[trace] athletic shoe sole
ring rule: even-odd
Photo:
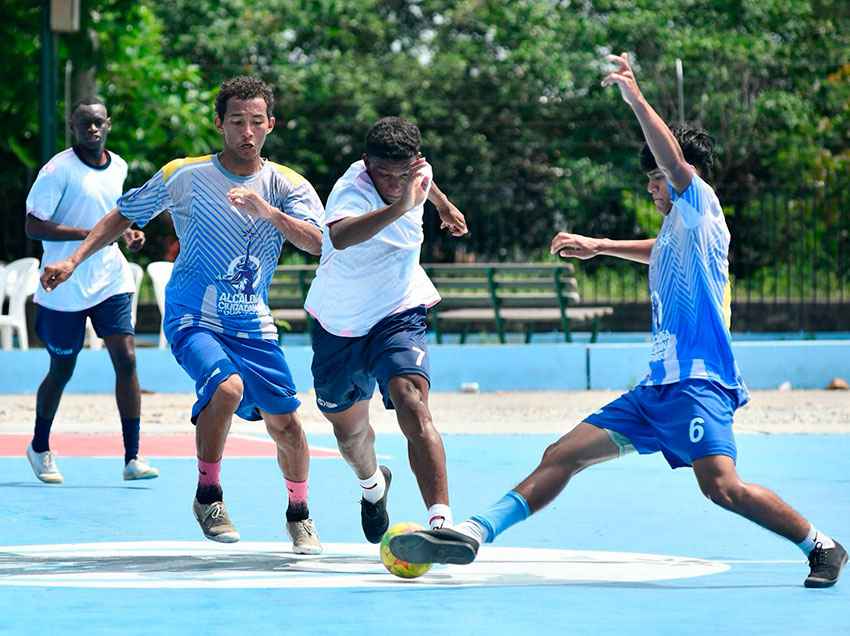
[[[389,547],[391,552],[398,558],[411,563],[435,563],[464,565],[470,563],[476,558],[477,550],[471,545],[472,540],[454,531],[443,529],[438,537],[433,531],[422,531],[395,536],[390,540]],[[446,536],[449,532],[458,537]]]

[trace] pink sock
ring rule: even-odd
[[[221,461],[215,462],[206,462],[198,458],[199,485],[203,486],[216,485],[220,485],[220,481]]]
[[[308,491],[308,481],[292,481],[285,478],[285,482],[288,492],[290,504],[297,504],[302,503],[306,504]]]

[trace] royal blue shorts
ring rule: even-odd
[[[377,381],[386,409],[393,409],[389,388],[389,379],[403,375],[422,375],[430,384],[429,361],[426,343],[427,311],[425,307],[418,307],[386,317],[371,328],[366,335],[358,337],[342,337],[331,334],[315,323],[312,342],[314,354],[312,365],[314,384],[319,409],[324,412],[339,412],[350,408],[355,402],[371,399]]]
[[[192,423],[196,422],[198,416],[212,398],[219,384],[232,375],[239,375],[244,386],[243,397],[235,414],[246,420],[261,420],[260,410],[272,414],[287,414],[295,411],[300,405],[290,370],[280,346],[273,340],[237,338],[199,328],[187,328],[177,332],[171,347],[176,360],[195,382],[197,399],[192,410]]]
[[[97,336],[101,338],[118,334],[135,334],[132,322],[132,293],[122,293],[111,296],[100,303],[81,311],[62,311],[38,306],[36,316],[36,332],[51,356],[68,357],[76,356],[83,347],[85,338],[86,319],[90,318]]]
[[[732,428],[734,411],[739,407],[736,391],[709,380],[689,379],[677,383],[653,386],[638,386],[589,416],[584,421],[626,437],[640,454],[661,452],[672,468],[691,466],[694,460],[713,455],[724,455],[736,460],[737,452]]]

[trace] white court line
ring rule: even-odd
[[[807,563],[807,561],[803,559],[797,560],[767,560],[725,559],[716,559],[715,562],[727,564],[759,564],[757,565],[790,564],[797,565]]]

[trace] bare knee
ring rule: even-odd
[[[300,421],[295,412],[292,413],[275,415],[266,419],[266,427],[270,435],[274,438],[285,437],[290,435],[299,433],[301,429]]]
[[[131,377],[136,373],[136,356],[134,350],[125,350],[113,356],[113,365],[117,376],[126,378]]]
[[[244,391],[243,383],[240,376],[236,374],[232,374],[218,385],[214,394],[213,398],[217,403],[230,408],[230,410],[235,411],[242,399]]]
[[[365,444],[369,445],[373,445],[375,436],[374,431],[367,421],[361,425],[355,427],[349,426],[343,427],[334,425],[334,434],[341,452],[344,454],[348,451],[351,451]]]
[[[738,478],[721,477],[700,481],[700,487],[703,494],[710,500],[717,505],[728,510],[737,510],[746,496],[746,487]]]
[[[410,378],[394,378],[391,382],[391,398],[398,415],[400,425],[405,436],[411,441],[426,438],[436,434],[427,404],[427,392]]]
[[[562,469],[566,469],[571,474],[577,473],[586,466],[582,461],[577,449],[573,448],[563,437],[561,439],[551,444],[545,449],[541,461],[541,465],[557,466]]]
[[[62,357],[51,357],[51,362],[48,373],[48,378],[56,385],[63,387],[69,382],[74,372],[76,361],[76,356]]]

